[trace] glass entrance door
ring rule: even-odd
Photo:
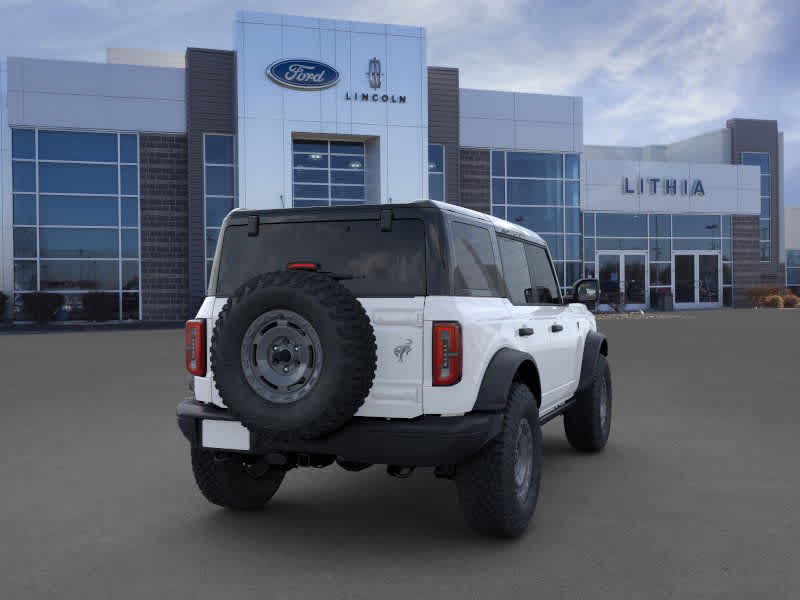
[[[610,253],[598,252],[596,269],[600,287],[600,296],[599,309],[604,310],[611,310],[619,307],[625,310],[639,310],[647,307],[647,254],[642,252],[618,252]]]
[[[715,308],[722,306],[721,291],[721,279],[720,256],[719,252],[688,252],[673,254],[673,274],[674,302],[675,308]]]

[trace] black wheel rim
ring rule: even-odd
[[[515,447],[514,478],[516,491],[518,498],[522,501],[526,498],[530,487],[532,477],[533,465],[533,436],[530,424],[527,419],[522,419],[519,425],[517,434]]]
[[[600,386],[599,409],[600,423],[602,431],[606,431],[608,424],[609,417],[608,386],[605,377],[603,377]]]
[[[246,379],[254,391],[262,398],[270,402],[288,404],[299,401],[311,391],[320,377],[324,358],[319,336],[310,322],[300,315],[290,310],[272,310],[261,315],[252,322],[243,336],[241,347],[241,364]]]

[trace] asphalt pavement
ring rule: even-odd
[[[259,599],[574,598],[800,598],[800,470],[797,433],[800,426],[800,309],[668,314],[655,318],[602,319],[599,323],[609,340],[615,407],[610,443],[601,455],[581,455],[569,449],[559,418],[545,426],[545,455],[541,494],[532,526],[526,536],[513,542],[477,538],[462,522],[453,482],[435,479],[430,470],[418,470],[408,481],[389,478],[379,466],[355,474],[333,467],[291,471],[266,511],[235,514],[210,505],[197,492],[191,475],[187,445],[177,430],[173,412],[185,389],[181,330],[91,331],[48,334],[0,334],[0,598],[81,598]]]

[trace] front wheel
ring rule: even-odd
[[[524,384],[516,382],[512,384],[504,417],[503,430],[476,455],[456,468],[456,480],[461,507],[468,523],[479,533],[496,537],[517,537],[525,531],[533,515],[539,494],[542,460],[542,439],[536,402],[531,390]]]
[[[192,466],[195,480],[203,496],[211,503],[228,508],[240,510],[261,509],[268,502],[278,489],[285,475],[285,471],[253,462],[248,455],[195,448],[191,451]]]
[[[605,356],[599,355],[597,361],[591,387],[581,392],[577,396],[576,402],[564,415],[564,427],[567,439],[575,449],[586,452],[598,452],[604,448],[610,435],[612,408],[612,394],[610,369]]]

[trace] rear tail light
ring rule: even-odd
[[[448,386],[456,384],[461,380],[463,359],[462,354],[462,343],[461,328],[459,322],[433,322],[433,363],[432,382],[434,386]]]
[[[188,320],[185,326],[185,362],[187,370],[193,375],[203,377],[206,375],[206,319]]]
[[[292,270],[296,270],[319,271],[319,264],[312,262],[291,262],[287,264],[287,269]]]

